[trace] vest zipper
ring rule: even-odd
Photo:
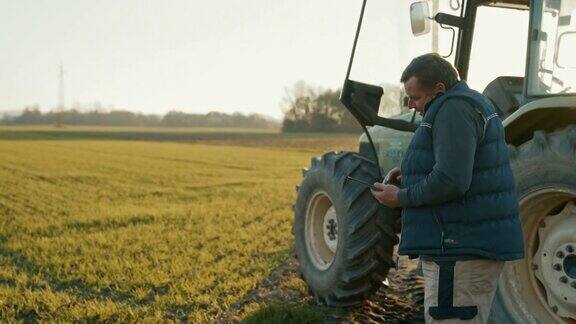
[[[441,247],[442,253],[445,253],[444,242],[444,229],[442,223],[439,218],[435,210],[433,210],[433,214],[438,225],[441,231]]]

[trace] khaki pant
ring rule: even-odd
[[[422,267],[425,280],[425,298],[424,302],[425,310],[425,323],[487,323],[499,276],[504,266],[504,261],[484,260],[469,260],[465,261],[455,261],[453,268],[453,290],[449,289],[444,289],[441,298],[446,298],[446,292],[453,291],[452,300],[454,308],[472,306],[477,306],[477,315],[470,320],[462,320],[458,318],[440,319],[434,319],[430,314],[429,309],[433,307],[435,312],[438,308],[439,292],[439,287],[441,284],[443,288],[450,287],[446,285],[446,272],[442,276],[443,280],[440,280],[440,267],[436,262],[430,261],[422,261]],[[446,305],[446,299],[444,300],[444,307]],[[443,307],[443,311],[448,308]]]

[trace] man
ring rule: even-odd
[[[380,190],[371,192],[379,202],[386,206],[402,208],[402,229],[399,254],[420,258],[425,279],[425,319],[427,323],[442,323],[468,321],[475,323],[486,323],[488,318],[498,279],[505,262],[524,258],[524,249],[515,184],[509,163],[508,150],[502,123],[489,99],[468,87],[466,83],[458,80],[458,73],[450,63],[436,54],[427,54],[414,58],[400,77],[409,100],[409,106],[424,116],[420,125],[416,131],[403,159],[400,169],[396,168],[389,172],[383,182],[373,184]]]

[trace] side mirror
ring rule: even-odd
[[[424,35],[430,32],[430,16],[428,3],[425,1],[419,1],[411,4],[410,9],[411,28],[414,36]]]

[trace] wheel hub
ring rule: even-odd
[[[338,222],[335,208],[332,203],[328,195],[322,191],[318,191],[313,195],[307,208],[306,225],[305,231],[306,233],[306,244],[310,258],[315,267],[321,270],[326,270],[332,264],[337,249],[338,239]]]
[[[338,225],[334,206],[331,206],[325,214],[323,223],[324,227],[324,239],[325,243],[331,251],[331,252],[335,253],[338,239]]]
[[[534,263],[534,274],[541,283],[546,293],[548,303],[554,313],[561,317],[567,317],[575,319],[574,315],[576,312],[576,230],[576,206],[573,201],[569,201],[559,214],[549,216],[543,219],[538,230],[539,247],[533,257]]]
[[[563,267],[568,277],[572,279],[576,279],[576,255],[572,254],[565,258],[563,263],[564,267]]]

